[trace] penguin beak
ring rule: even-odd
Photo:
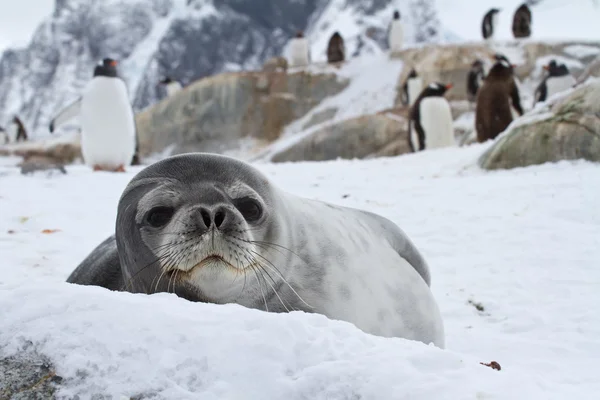
[[[548,65],[544,65],[543,68],[544,70],[548,71],[549,70],[549,66]]]
[[[453,86],[453,84],[451,83],[446,85],[445,86],[446,90],[448,90],[452,88]]]
[[[116,67],[118,63],[116,60],[112,60],[110,63],[110,66]]]

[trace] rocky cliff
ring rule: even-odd
[[[157,82],[166,74],[178,80],[185,86],[205,77],[225,72],[258,70],[266,59],[284,53],[287,41],[298,30],[304,30],[310,41],[312,59],[317,62],[325,60],[325,49],[330,35],[337,30],[344,36],[349,56],[378,53],[387,48],[386,31],[395,7],[400,7],[407,29],[407,42],[437,40],[443,33],[440,28],[429,37],[413,27],[426,26],[436,14],[431,5],[428,13],[410,12],[415,3],[429,4],[430,0],[416,0],[398,5],[390,0],[283,0],[279,1],[259,0],[56,0],[54,13],[38,27],[28,47],[4,51],[0,60],[0,126],[16,113],[22,118],[32,137],[46,136],[49,120],[61,109],[79,96],[83,87],[90,78],[95,64],[105,56],[120,60],[120,73],[127,83],[134,107],[139,111],[163,98],[166,94]]]

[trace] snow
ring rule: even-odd
[[[523,41],[556,40],[597,40],[600,35],[600,26],[597,22],[600,18],[600,4],[594,0],[543,0],[538,5],[530,7],[532,14],[532,36]],[[501,9],[498,20],[499,26],[494,40],[502,40],[513,39],[512,30],[512,21],[515,10],[522,4],[524,0],[480,0],[476,1],[436,0],[436,5],[442,26],[457,35],[463,41],[482,41],[481,27],[482,19],[486,12],[492,8],[497,8]]]
[[[305,313],[271,314],[238,306],[191,303],[169,294],[137,295],[63,283],[70,272],[96,245],[114,230],[117,200],[126,184],[141,167],[132,167],[127,174],[95,173],[80,165],[67,166],[68,174],[23,176],[4,160],[0,169],[0,269],[0,353],[4,356],[17,352],[30,339],[38,351],[49,356],[64,380],[60,395],[88,398],[98,390],[114,396],[156,393],[160,399],[284,398],[293,399],[592,399],[600,391],[596,362],[600,355],[600,269],[600,211],[597,206],[599,166],[585,161],[552,163],[524,168],[489,172],[480,170],[475,162],[491,143],[434,150],[391,158],[256,165],[279,187],[295,194],[379,213],[397,223],[411,238],[429,262],[432,272],[432,289],[445,320],[446,350],[411,341],[370,336],[347,323]],[[478,364],[494,360],[502,365],[501,372]],[[483,305],[480,312],[469,301]],[[60,229],[45,235],[43,229]]]

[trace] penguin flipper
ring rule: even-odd
[[[510,92],[510,94],[513,106],[519,114],[521,117],[524,113],[520,102],[520,96],[518,88],[515,81],[513,79],[512,86]]]
[[[534,105],[539,102],[542,102],[546,100],[547,94],[547,90],[546,79],[544,79],[538,86],[534,94]]]
[[[418,150],[421,151],[425,149],[425,134],[422,126],[420,120],[420,112],[419,110],[420,106],[420,102],[415,102],[411,111],[411,119],[414,125],[415,130],[417,134],[418,140]]]
[[[51,121],[49,125],[49,130],[52,134],[56,128],[72,118],[76,116],[80,113],[81,97],[79,99],[73,102],[69,105],[60,111]]]

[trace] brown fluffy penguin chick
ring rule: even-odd
[[[483,142],[487,140],[496,138],[511,123],[513,119],[511,111],[511,94],[514,83],[513,72],[513,67],[507,61],[503,60],[495,63],[490,70],[477,94],[476,114],[475,123],[478,142]]]
[[[332,36],[329,41],[327,51],[327,55],[328,63],[332,63],[343,62],[345,58],[345,50],[344,41],[340,34],[336,31]]]

